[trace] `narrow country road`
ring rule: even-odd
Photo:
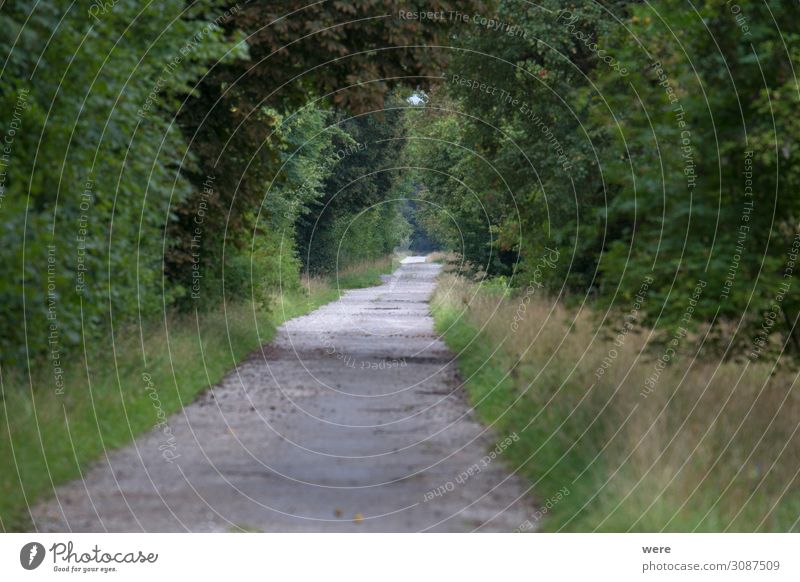
[[[532,516],[533,508],[521,479],[509,474],[501,456],[489,452],[509,436],[488,433],[474,418],[459,383],[452,355],[434,332],[428,304],[440,266],[411,257],[380,286],[347,292],[341,299],[281,326],[274,341],[245,360],[221,382],[168,420],[175,439],[175,459],[168,463],[162,454],[164,434],[154,430],[94,465],[80,480],[58,488],[56,496],[33,509],[38,531],[371,531],[512,531]]]

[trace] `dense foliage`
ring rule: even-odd
[[[793,286],[797,239],[797,118],[798,10],[793,2],[733,4],[708,0],[688,10],[677,0],[643,4],[621,0],[564,4],[555,0],[453,3],[329,2],[318,4],[205,0],[140,6],[132,2],[94,3],[86,11],[66,2],[9,2],[0,11],[4,65],[0,87],[2,134],[2,360],[9,364],[46,351],[58,363],[82,338],[105,333],[112,319],[148,318],[172,306],[208,308],[225,299],[252,298],[266,307],[279,286],[297,286],[299,271],[324,272],[387,253],[401,241],[426,250],[442,246],[460,252],[476,270],[508,278],[515,287],[538,286],[576,298],[589,296],[624,312],[646,290],[637,320],[669,330],[707,324],[724,349],[756,359],[780,338],[800,344],[791,331],[800,311]],[[411,102],[392,92],[393,86],[419,87]]]
[[[387,254],[407,236],[408,226],[400,212],[402,200],[393,198],[393,187],[402,169],[397,168],[397,159],[402,146],[400,111],[390,101],[388,111],[341,118],[336,122],[343,136],[334,140],[336,167],[325,182],[324,196],[318,197],[303,218],[298,238],[302,247],[300,255],[306,267],[313,272],[329,271],[341,265],[376,258]]]
[[[264,0],[239,4],[223,0],[139,2],[95,2],[88,6],[58,0],[51,2],[5,2],[0,10],[0,48],[5,62],[0,78],[0,132],[4,141],[0,171],[0,270],[0,353],[3,365],[16,365],[48,354],[57,384],[62,381],[62,364],[86,342],[109,333],[112,322],[143,321],[174,307],[211,309],[223,300],[251,298],[266,308],[279,286],[297,286],[300,268],[329,272],[350,262],[385,254],[409,234],[397,202],[389,202],[396,176],[389,163],[400,147],[398,113],[381,114],[386,91],[393,85],[412,84],[443,59],[406,46],[442,39],[447,27],[422,28],[417,21],[384,18],[387,2],[294,4]],[[360,178],[366,167],[382,171]],[[436,2],[434,8],[452,8],[447,2]],[[375,21],[365,34],[362,21]],[[360,85],[378,76],[385,80]]]
[[[647,304],[637,311],[637,320],[672,331],[715,322],[711,336],[735,344],[731,353],[758,358],[773,338],[789,339],[799,313],[796,295],[791,293],[797,249],[798,183],[798,88],[795,73],[800,63],[799,6],[789,1],[728,3],[709,0],[693,6],[674,0],[643,4],[623,1],[564,3],[552,0],[534,4],[520,0],[499,1],[496,19],[509,27],[463,26],[454,33],[454,62],[426,104],[409,115],[408,164],[418,166],[417,179],[426,200],[440,204],[421,207],[429,233],[466,257],[474,266],[494,275],[514,275],[511,285],[544,287],[555,295],[566,290],[579,299],[588,295],[627,313],[644,287]],[[550,256],[560,259],[543,270],[541,258]]]
[[[6,148],[2,190],[0,262],[0,299],[2,303],[0,349],[4,362],[20,362],[28,355],[49,351],[55,370],[84,334],[91,339],[112,316],[121,321],[138,315],[152,316],[181,291],[160,285],[163,230],[173,205],[188,197],[192,187],[178,170],[187,153],[186,141],[170,116],[211,60],[246,57],[246,48],[214,22],[220,2],[198,2],[189,7],[181,1],[165,1],[156,9],[142,9],[135,3],[119,3],[111,10],[95,14],[63,2],[16,2],[4,4],[0,13],[1,51],[6,59],[0,82],[1,128]]]

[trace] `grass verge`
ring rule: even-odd
[[[494,288],[485,289],[454,275],[442,275],[432,302],[437,329],[457,356],[468,394],[483,422],[493,426],[499,435],[517,433],[521,439],[504,452],[504,458],[530,480],[539,508],[540,528],[546,531],[797,531],[800,512],[800,439],[798,433],[800,398],[794,388],[795,373],[767,361],[751,362],[714,361],[696,352],[701,341],[688,335],[678,343],[669,365],[662,369],[657,365],[666,348],[653,342],[650,330],[634,329],[621,334],[621,327],[598,328],[597,318],[587,310],[575,311],[537,296],[515,297]]]
[[[115,337],[88,347],[89,357],[73,357],[74,365],[65,367],[63,394],[56,394],[50,364],[46,361],[29,375],[3,370],[0,377],[3,399],[0,418],[0,531],[25,531],[31,528],[28,506],[49,493],[59,484],[80,477],[82,469],[105,452],[130,442],[136,435],[153,427],[165,416],[178,410],[206,388],[216,383],[243,358],[273,337],[277,327],[284,321],[311,311],[339,297],[341,290],[378,284],[381,274],[389,273],[395,266],[394,259],[388,257],[346,268],[337,281],[333,278],[304,280],[305,290],[282,294],[271,311],[255,309],[249,304],[228,304],[213,312],[171,315],[164,321],[116,330]]]

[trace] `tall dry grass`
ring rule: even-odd
[[[533,481],[535,494],[542,499],[565,486],[573,493],[551,511],[544,527],[557,530],[734,531],[797,531],[800,502],[798,493],[800,400],[796,385],[796,375],[784,361],[731,362],[703,354],[701,335],[680,337],[673,344],[649,330],[633,327],[624,333],[624,312],[602,317],[588,308],[569,309],[559,302],[533,293],[513,296],[496,286],[483,286],[452,275],[442,275],[433,303],[438,327],[458,352],[470,395],[484,419],[502,431],[515,431],[524,436],[511,461]],[[671,346],[675,354],[661,371],[656,365]]]

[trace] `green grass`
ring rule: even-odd
[[[565,486],[565,475],[571,473],[566,467],[573,464],[572,459],[564,459],[557,465],[558,469],[539,479],[538,469],[548,465],[547,460],[538,455],[534,464],[528,459],[546,437],[535,427],[523,430],[531,416],[531,411],[524,403],[515,405],[514,401],[518,394],[513,377],[507,373],[513,363],[511,356],[503,349],[498,350],[487,334],[481,333],[457,305],[446,300],[434,301],[432,310],[436,331],[443,334],[447,346],[458,355],[458,367],[463,378],[467,379],[465,386],[470,402],[475,408],[479,419],[486,425],[490,425],[500,440],[516,432],[520,439],[503,451],[503,459],[507,467],[518,470],[532,483],[536,482],[536,503],[542,503]],[[554,525],[552,517],[560,512],[556,505],[551,512],[547,524],[552,530]],[[542,452],[553,451],[545,447]]]
[[[243,358],[273,337],[277,326],[287,319],[301,315],[338,298],[340,290],[374,284],[394,267],[391,257],[349,268],[339,281],[315,279],[307,281],[307,290],[282,294],[271,311],[257,310],[246,304],[230,304],[215,311],[201,314],[172,314],[164,321],[146,323],[143,330],[133,326],[116,329],[114,337],[89,347],[88,367],[83,357],[72,358],[73,365],[66,365],[64,395],[55,395],[49,362],[40,363],[29,377],[21,372],[4,370],[1,379],[4,399],[0,419],[0,531],[22,531],[31,529],[27,507],[53,491],[53,486],[80,477],[82,469],[105,452],[129,443],[136,435],[153,427],[158,421],[158,408],[150,395],[156,393],[161,410],[168,416],[190,402],[207,387],[216,383]],[[149,374],[151,390],[143,376]]]
[[[622,346],[594,337],[595,322],[590,311],[577,315],[545,298],[533,297],[516,332],[510,332],[512,319],[519,314],[520,298],[477,290],[476,285],[458,277],[444,274],[431,303],[437,330],[458,357],[459,370],[466,381],[465,390],[479,417],[501,439],[516,433],[520,439],[503,451],[503,461],[527,478],[540,511],[547,500],[558,498],[543,514],[539,526],[543,531],[797,531],[800,508],[797,473],[800,460],[796,428],[800,404],[791,369],[774,370],[768,362],[752,365],[738,383],[743,368],[737,362],[695,361],[686,377],[684,361],[663,371],[657,391],[644,400],[639,393],[655,361],[644,344],[648,334],[632,332]],[[598,380],[594,373],[611,347],[619,352],[613,367]],[[566,488],[570,494],[558,496]]]
[[[547,519],[540,524],[543,530],[556,531],[576,509],[575,502],[589,497],[592,492],[592,479],[586,479],[574,485],[573,479],[588,462],[577,447],[563,456],[570,433],[570,425],[559,433],[551,433],[569,411],[561,411],[553,407],[546,411],[544,422],[536,422],[523,430],[537,411],[524,399],[515,403],[521,387],[519,372],[509,373],[513,366],[513,357],[504,349],[496,350],[497,344],[468,321],[461,310],[443,301],[435,305],[433,311],[437,332],[442,333],[449,348],[458,355],[458,365],[461,376],[468,379],[465,385],[470,402],[474,405],[479,418],[485,425],[491,425],[499,440],[516,433],[520,439],[503,451],[503,459],[509,469],[518,470],[535,487],[531,495],[539,506],[556,496],[566,486],[570,494],[547,511]],[[597,466],[592,476],[603,472],[603,467]],[[542,447],[548,441],[551,446]]]

